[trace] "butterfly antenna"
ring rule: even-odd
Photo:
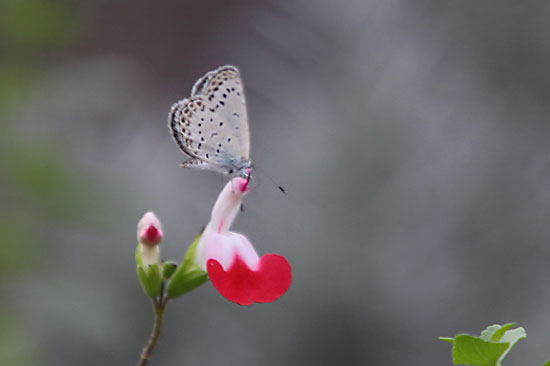
[[[286,195],[287,193],[287,192],[286,188],[281,185],[277,183],[267,174],[262,170],[262,174],[266,176],[271,182],[274,185],[278,188],[281,192],[282,193]],[[253,168],[258,169],[258,167],[256,166]]]

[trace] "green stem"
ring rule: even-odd
[[[167,302],[165,298],[163,301],[162,296],[158,298],[153,300],[153,304],[155,315],[154,326],[148,342],[144,348],[141,354],[140,360],[136,366],[146,366],[151,356],[153,350],[156,344],[159,337],[163,319],[164,312]]]

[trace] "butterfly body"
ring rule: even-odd
[[[233,66],[226,65],[207,73],[195,83],[192,89],[191,96],[176,103],[172,106],[168,120],[168,125],[172,136],[180,148],[190,159],[182,163],[183,167],[216,171],[231,176],[239,175],[246,178],[250,176],[252,164],[249,158],[250,140],[245,96],[239,70]]]

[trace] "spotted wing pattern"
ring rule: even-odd
[[[240,172],[250,167],[249,153],[250,145],[247,112],[243,86],[238,69],[233,66],[224,66],[206,74],[195,83],[190,97],[182,100],[174,104],[169,115],[168,123],[172,136],[183,152],[188,155],[191,159],[183,163],[184,167],[213,170],[227,174],[232,174]]]

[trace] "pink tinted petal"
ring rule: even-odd
[[[211,231],[207,231],[203,234],[204,240],[204,248],[205,262],[210,259],[214,259],[221,264],[224,270],[230,269],[237,255],[241,258],[247,266],[253,269],[257,268],[259,260],[259,257],[253,246],[247,238],[241,234],[232,232],[228,232],[221,234]]]
[[[161,242],[163,235],[162,231],[158,228],[152,225],[150,225],[147,229],[140,234],[139,241],[140,243],[145,244],[151,246],[155,246]]]
[[[236,177],[229,181],[225,186],[219,195],[213,208],[210,223],[211,228],[219,233],[225,232],[229,229],[237,214],[240,208],[243,197],[248,191],[248,181],[242,178]]]
[[[237,256],[228,271],[225,271],[221,264],[217,261],[213,259],[208,260],[207,265],[208,273],[211,280],[216,289],[226,298],[241,305],[250,305],[255,302],[262,303],[275,301],[287,291],[291,284],[292,280],[291,266],[284,257],[276,254],[266,254],[260,258],[257,271],[251,270],[241,258]]]
[[[147,212],[138,223],[137,231],[138,241],[139,243],[147,245],[152,246],[158,245],[162,240],[163,234],[160,221],[153,212]]]

